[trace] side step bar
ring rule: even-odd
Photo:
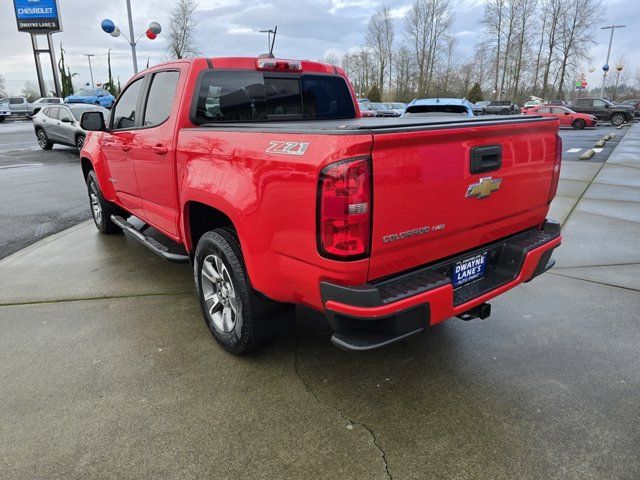
[[[167,260],[174,263],[188,263],[190,259],[188,255],[170,252],[168,248],[153,238],[143,234],[126,220],[120,216],[112,215],[111,220],[117,225],[121,227],[123,231],[158,255]]]

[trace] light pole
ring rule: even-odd
[[[134,35],[133,22],[132,18],[130,0],[126,0],[127,6],[129,33],[129,38],[116,26],[112,20],[108,19],[104,19],[101,23],[101,27],[104,32],[109,34],[114,38],[122,35],[127,41],[131,47],[134,74],[138,73],[136,46],[139,40],[145,35],[151,40],[155,39],[162,31],[161,25],[157,22],[151,22],[145,32],[136,39],[134,41]]]
[[[83,55],[87,56],[89,65],[91,81],[92,88],[95,88],[94,80],[92,71],[91,58],[95,56],[94,54],[85,54]]]
[[[610,29],[611,31],[609,43],[607,56],[605,65],[603,65],[603,78],[600,96],[602,98],[604,98],[604,92],[606,80],[607,73],[609,69],[609,60],[611,51],[613,36],[614,32],[616,28],[625,28],[625,25],[611,25],[606,27],[602,27],[603,30]]]

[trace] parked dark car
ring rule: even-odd
[[[634,114],[635,118],[640,117],[640,99],[630,99],[632,100],[627,100],[621,103],[624,105],[628,105],[633,107],[634,109]]]
[[[634,120],[634,107],[627,105],[616,105],[608,100],[601,98],[580,98],[573,101],[572,110],[579,113],[584,113],[595,116],[600,121],[606,121],[611,122],[615,127],[627,122]]]
[[[483,108],[483,114],[487,115],[496,114],[501,115],[520,114],[520,108],[514,103],[510,101],[491,101],[487,106]]]
[[[370,109],[374,111],[376,117],[398,117],[399,115],[393,110],[388,107],[385,104],[377,102],[371,102],[369,105]]]
[[[482,115],[484,112],[484,108],[489,105],[490,101],[486,101],[482,100],[484,101],[479,101],[474,104],[473,103],[472,110],[474,114],[475,115]]]

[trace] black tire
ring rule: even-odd
[[[111,215],[121,215],[122,211],[115,205],[104,199],[100,190],[95,173],[92,169],[88,174],[86,180],[92,216],[97,229],[104,234],[111,234],[121,232],[121,228],[111,221]]]
[[[0,116],[0,123],[3,123],[4,122],[6,117],[4,116]]]
[[[86,137],[84,134],[80,134],[76,136],[75,143],[76,147],[78,150],[82,150]]]
[[[580,119],[577,119],[572,122],[572,128],[582,130],[580,129],[584,129],[586,127],[586,123],[584,120]]]
[[[199,301],[207,327],[217,342],[228,352],[238,355],[245,354],[255,350],[273,335],[280,325],[278,315],[284,313],[289,307],[258,296],[250,285],[236,233],[232,229],[220,228],[204,233],[198,242],[194,257],[194,274]]]
[[[509,115],[510,113],[511,112],[507,109],[502,109],[499,114],[502,115]]]
[[[610,118],[610,122],[616,127],[623,124],[625,120],[625,116],[621,113],[613,113]]]
[[[39,127],[36,131],[37,140],[40,147],[44,150],[51,150],[53,146],[53,144],[48,138],[44,129],[40,128]]]

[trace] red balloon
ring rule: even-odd
[[[158,36],[154,32],[149,29],[146,32],[146,36],[151,40],[155,39]]]

